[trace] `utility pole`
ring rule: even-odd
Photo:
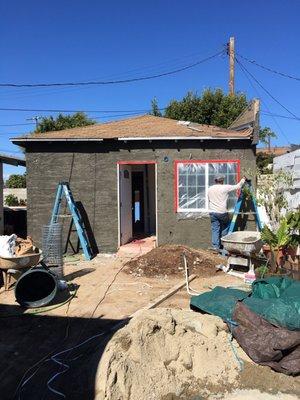
[[[35,116],[31,118],[27,118],[26,120],[31,121],[35,121],[36,126],[36,130],[38,126],[38,121],[43,117],[39,116]]]
[[[235,41],[234,37],[230,37],[229,43],[227,45],[227,53],[229,57],[229,94],[234,95],[234,88],[235,68]]]

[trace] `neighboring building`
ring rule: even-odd
[[[9,155],[1,154],[0,155],[0,235],[3,235],[4,231],[4,219],[3,200],[3,196],[4,198],[3,191],[3,186],[4,188],[3,179],[3,164],[7,164],[17,166],[25,166],[26,164],[25,160],[21,158],[17,157],[13,157]]]
[[[299,208],[300,204],[300,148],[287,154],[279,156],[274,158],[273,163],[273,171],[276,172],[276,171],[283,170],[292,174],[293,182],[292,186],[289,191],[288,189],[285,193],[289,206],[289,208],[294,209]]]
[[[292,149],[290,146],[278,147],[274,146],[276,147],[270,147],[270,149],[267,147],[261,148],[257,148],[257,154],[268,154],[276,156],[280,156],[284,154],[288,153],[292,151]]]
[[[235,183],[240,179],[243,169],[255,169],[258,126],[258,107],[255,101],[247,110],[248,120],[243,113],[243,125],[242,130],[237,118],[234,129],[226,129],[147,115],[119,121],[54,132],[50,132],[12,139],[12,142],[26,148],[27,181],[28,232],[36,242],[41,242],[42,225],[49,223],[57,185],[61,181],[69,181],[75,199],[81,202],[86,212],[100,252],[115,252],[119,246],[125,244],[133,238],[151,234],[156,236],[158,245],[170,243],[184,244],[196,247],[207,247],[210,243],[210,221],[208,217],[207,189],[213,182],[216,174],[225,174],[227,183]],[[65,222],[65,231],[69,230]]]

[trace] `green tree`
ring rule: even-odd
[[[272,131],[269,127],[265,127],[261,129],[260,128],[259,135],[259,141],[264,144],[269,146],[271,138],[277,138],[277,137],[276,133]]]
[[[14,194],[10,194],[5,197],[5,205],[6,205],[10,207],[17,206],[19,205],[19,202],[17,196],[13,195]]]
[[[272,154],[258,153],[256,157],[256,163],[259,173],[264,174],[272,174],[272,168],[270,169],[269,170],[268,165],[273,163],[274,155],[275,154]]]
[[[5,186],[8,188],[26,188],[26,174],[22,175],[18,174],[11,174],[7,180],[6,179]]]
[[[78,112],[72,115],[67,115],[59,114],[56,118],[52,116],[42,118],[38,124],[35,132],[40,133],[51,131],[57,131],[77,127],[81,127],[95,124],[96,122],[88,117],[84,112]]]
[[[161,117],[162,115],[162,114],[159,108],[157,99],[155,96],[151,101],[151,109],[150,113],[151,115]]]
[[[205,89],[201,96],[194,92],[189,92],[184,96],[182,100],[172,100],[166,108],[164,116],[172,119],[189,121],[202,124],[214,125],[226,128],[236,119],[247,106],[248,102],[245,95],[241,93],[233,95],[226,94],[220,89],[213,90],[211,89]]]

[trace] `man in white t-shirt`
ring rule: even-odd
[[[229,217],[227,207],[227,203],[230,192],[240,189],[244,184],[247,178],[243,177],[239,183],[235,185],[224,184],[225,176],[217,176],[215,179],[215,184],[208,188],[208,193],[209,207],[209,211],[211,222],[212,241],[212,245],[215,250],[220,250],[221,246],[221,238],[227,234],[229,227]]]

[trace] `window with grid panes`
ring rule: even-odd
[[[187,212],[208,211],[208,204],[207,191],[209,187],[215,183],[214,181],[217,175],[223,175],[225,178],[224,183],[235,185],[238,181],[238,161],[214,161],[192,162],[178,162],[176,174],[177,174],[177,211],[182,212]],[[229,195],[228,206],[227,204],[229,210],[233,209],[236,199],[236,193],[232,191]]]

